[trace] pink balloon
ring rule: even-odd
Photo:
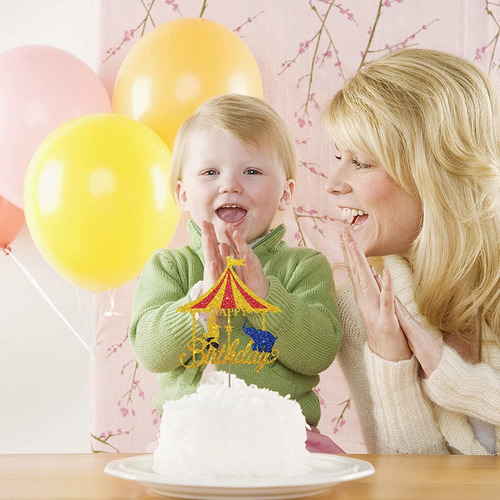
[[[24,223],[24,215],[23,211],[0,196],[0,249],[5,249],[15,238],[21,229]]]
[[[23,208],[23,186],[25,173],[32,156],[45,137],[58,126],[69,120],[86,114],[111,112],[111,103],[109,95],[99,77],[83,62],[68,52],[54,47],[39,45],[29,45],[14,48],[0,54],[0,159],[0,194],[18,207]]]

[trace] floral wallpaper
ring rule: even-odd
[[[204,17],[218,22],[233,30],[245,41],[257,60],[264,84],[264,99],[280,113],[292,129],[297,146],[299,162],[297,186],[293,209],[289,210],[283,221],[287,227],[287,242],[292,245],[313,247],[325,253],[333,265],[341,261],[341,253],[337,243],[340,214],[324,187],[332,156],[330,145],[321,125],[321,112],[326,102],[358,68],[389,51],[415,46],[449,51],[475,61],[497,79],[499,75],[500,2],[451,0],[440,2],[431,0],[137,0],[100,0],[100,75],[111,94],[118,69],[128,51],[145,33],[162,23],[182,17]],[[92,450],[98,452],[143,452],[156,435],[160,416],[150,402],[156,391],[156,376],[138,367],[127,339],[131,303],[135,281],[113,291],[97,295],[95,301],[95,349],[93,363],[93,393]],[[323,409],[320,428],[349,453],[361,453],[365,451],[354,406],[341,372],[336,362],[323,375],[317,390]],[[187,241],[182,222],[171,245],[178,246]],[[335,270],[335,277],[343,279],[342,271]]]

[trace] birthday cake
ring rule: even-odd
[[[310,472],[309,459],[310,455],[305,446],[306,436],[306,422],[298,402],[267,389],[261,389],[253,385],[249,386],[242,380],[231,374],[231,386],[229,387],[229,374],[221,371],[210,373],[205,382],[200,385],[195,393],[164,404],[159,443],[154,455],[153,469],[159,473],[175,476],[228,476],[232,477],[293,476]]]

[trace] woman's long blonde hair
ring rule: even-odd
[[[327,123],[331,136],[338,146],[357,153],[382,165],[399,186],[420,198],[423,208],[422,228],[412,247],[409,258],[415,277],[415,298],[422,314],[443,331],[455,333],[465,338],[472,330],[480,345],[482,332],[487,327],[500,343],[500,105],[496,87],[487,75],[473,63],[454,55],[426,49],[406,49],[388,55],[365,66],[334,96],[327,109]]]

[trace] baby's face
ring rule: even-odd
[[[295,181],[286,179],[284,170],[267,148],[255,147],[246,144],[229,134],[217,130],[195,131],[190,140],[189,152],[182,173],[182,179],[177,183],[176,198],[182,209],[189,212],[194,221],[200,226],[203,220],[210,222],[214,225],[219,242],[227,242],[224,232],[228,223],[232,224],[242,235],[248,243],[267,233],[278,210],[285,210],[291,202]]]

